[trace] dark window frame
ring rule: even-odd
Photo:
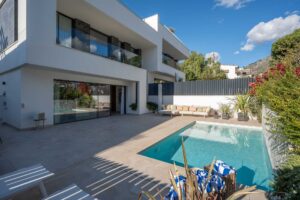
[[[91,27],[90,29],[90,39],[92,34],[91,33],[92,32],[94,32],[98,34],[102,35],[107,38],[107,45],[109,45],[109,38],[110,36],[106,34]],[[90,52],[90,53],[95,55],[100,56],[107,58],[109,58],[109,56],[104,56],[96,54],[97,53]],[[108,46],[107,53],[108,55],[109,53],[109,48]]]
[[[71,20],[71,25],[72,23],[71,27],[72,25],[71,29],[73,29],[73,18],[70,17],[66,15],[59,12],[57,12],[56,17],[57,15],[57,19],[56,23],[57,21],[56,30],[57,30],[56,33],[56,44],[61,45],[59,39],[59,24],[60,26],[59,21],[59,15],[63,15],[62,16],[67,18]],[[73,31],[71,31],[71,36],[72,38],[71,43],[71,47],[64,46],[64,47],[69,48],[73,48]]]

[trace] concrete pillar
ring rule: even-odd
[[[157,102],[159,110],[161,108],[163,103],[162,88],[162,84],[158,84],[158,102]]]
[[[123,115],[125,114],[125,108],[124,103],[125,105],[125,88],[123,87],[121,87],[121,101],[120,114]]]

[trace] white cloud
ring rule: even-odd
[[[235,50],[234,55],[236,55],[240,54],[240,51],[236,51]]]
[[[297,10],[293,10],[295,11],[287,11],[286,10],[285,15],[289,15],[298,14],[300,12]]]
[[[251,1],[253,0],[215,0],[216,2],[216,6],[220,6],[228,8],[241,9],[239,8],[245,7],[245,5]]]
[[[242,48],[241,46],[241,50],[244,51],[252,51],[255,47],[255,45],[251,43],[249,43],[247,42]]]
[[[267,22],[261,22],[252,28],[247,34],[247,41],[241,48],[242,51],[252,51],[258,43],[259,44],[269,41],[273,41],[293,32],[295,30],[299,28],[300,28],[300,16],[295,14],[284,17],[286,18],[279,17]]]
[[[221,58],[220,54],[217,52],[212,52],[205,54],[205,59],[209,59],[210,58],[215,62],[219,62]]]

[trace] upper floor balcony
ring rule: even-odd
[[[162,62],[167,65],[179,70],[180,70],[180,67],[178,63],[178,60],[175,59],[171,56],[165,53],[162,53]]]
[[[119,39],[113,36],[109,36],[93,28],[88,24],[80,20],[72,18],[60,13],[57,13],[57,44],[70,48],[72,48],[107,58],[120,62],[124,63],[138,67],[142,68],[142,62],[141,49],[133,48],[130,43],[120,41]]]

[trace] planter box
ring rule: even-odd
[[[224,114],[226,113],[222,114],[222,119],[226,119],[226,120],[230,119],[230,115],[228,114]]]
[[[249,119],[249,118],[248,114],[246,114],[239,112],[238,115],[238,121],[248,121]]]

